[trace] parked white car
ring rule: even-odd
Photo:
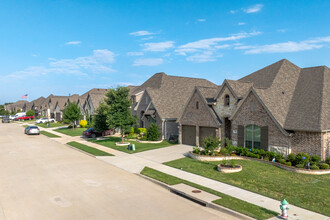
[[[37,119],[36,122],[37,124],[41,123],[54,122],[55,122],[55,119],[51,118],[52,119],[44,118],[39,118],[41,119]]]
[[[9,118],[10,120],[14,120],[16,118],[15,115],[10,115]]]

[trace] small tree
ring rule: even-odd
[[[80,109],[76,102],[70,102],[65,108],[63,112],[63,118],[73,124],[73,128],[75,128],[75,121],[79,120],[82,117]]]
[[[212,155],[214,154],[214,150],[219,147],[220,143],[221,145],[221,140],[220,142],[219,138],[214,138],[211,134],[210,136],[203,139],[202,142],[202,146],[205,150],[205,151],[210,153]]]
[[[34,116],[35,115],[35,111],[34,110],[30,110],[26,112],[26,116]]]
[[[107,123],[107,117],[109,113],[109,107],[107,104],[103,103],[101,103],[97,109],[96,111],[96,115],[94,117],[93,123],[93,127],[96,131],[101,132],[102,132],[109,129],[109,127]]]
[[[107,125],[111,128],[116,129],[114,128],[119,128],[121,133],[122,141],[122,143],[124,139],[124,135],[125,131],[129,131],[130,127],[134,126],[136,124],[137,120],[133,115],[132,117],[130,106],[131,108],[132,102],[129,97],[129,89],[125,87],[119,87],[115,89],[109,89],[106,95],[105,101],[109,106],[109,113],[107,117]]]
[[[148,129],[147,132],[147,140],[152,141],[157,141],[161,135],[161,134],[158,129],[158,126],[154,123],[152,123]]]

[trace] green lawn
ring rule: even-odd
[[[86,152],[95,156],[113,156],[113,155],[108,153],[86,145],[73,141],[66,144],[68,144],[69,145],[76,148]]]
[[[260,220],[267,219],[278,215],[278,213],[266,209],[252,204],[235,198],[219,192],[191,182],[172,176],[150,168],[146,166],[140,173],[144,175],[156,179],[169,185],[173,185],[183,183],[202,190],[215,195],[216,195],[222,198],[212,202],[228,208],[244,214]]]
[[[241,172],[229,174],[219,173],[215,167],[221,162],[205,162],[199,161],[189,158],[180,159],[164,163],[169,166],[199,175],[236,186],[257,193],[279,200],[286,199],[291,204],[330,216],[330,174],[322,175],[312,175],[296,173],[284,170],[274,166],[255,161],[237,160],[236,163],[242,165],[243,169]]]
[[[59,138],[61,137],[52,133],[50,133],[46,131],[40,131],[40,133],[48,137],[53,138]]]
[[[70,136],[82,136],[83,131],[87,130],[87,128],[73,128],[75,129],[69,128],[60,128],[53,131],[59,132]]]
[[[166,147],[173,145],[172,143],[165,141],[161,142],[163,143],[155,144],[147,144],[129,140],[126,142],[128,142],[135,145],[136,150],[134,151],[129,151],[127,146],[116,146],[115,143],[121,141],[121,138],[115,137],[108,137],[110,138],[106,138],[106,140],[102,140],[90,139],[89,141],[114,149],[120,151],[128,153],[136,153],[149,150]]]
[[[61,122],[56,122],[54,123],[52,122],[48,124],[50,125],[49,128],[56,127],[58,127],[67,125],[68,124],[64,124]],[[41,124],[36,124],[39,126],[44,128],[48,128],[47,123],[39,123]]]

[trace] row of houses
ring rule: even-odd
[[[228,138],[232,141],[233,145],[275,151],[286,155],[290,153],[306,152],[312,155],[319,155],[323,160],[330,155],[330,71],[328,67],[322,66],[307,68],[301,68],[284,59],[277,62],[237,80],[231,80],[225,79],[220,86],[205,79],[171,76],[164,73],[156,73],[141,85],[129,87],[132,101],[132,114],[138,118],[138,127],[149,127],[151,123],[157,123],[163,139],[178,139],[180,143],[196,146],[201,146],[203,138],[212,135],[221,139]],[[103,100],[107,89],[93,89],[80,96],[76,95],[64,97],[50,95],[39,105],[40,109],[35,109],[44,116],[60,118],[63,107],[70,101],[77,101],[84,115],[92,115],[99,104]],[[25,103],[25,106],[37,106],[37,105]]]

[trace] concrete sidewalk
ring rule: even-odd
[[[183,158],[188,151],[192,149],[192,146],[182,145],[178,145],[133,154],[129,154],[111,149],[100,145],[83,140],[81,137],[71,137],[54,131],[49,129],[41,129],[55,134],[61,136],[63,140],[55,140],[57,141],[62,142],[76,141],[84,144],[107,152],[115,155],[116,156],[101,157],[97,157],[98,159],[117,167],[132,173],[140,173],[145,166],[155,169],[167,174],[192,182],[209,188],[242,200],[280,213],[279,205],[280,207],[280,201],[263,196],[240,188],[204,177],[181,170],[164,165],[162,163],[173,160]],[[326,216],[292,205],[291,204],[289,212],[291,220],[330,220],[330,218]]]

